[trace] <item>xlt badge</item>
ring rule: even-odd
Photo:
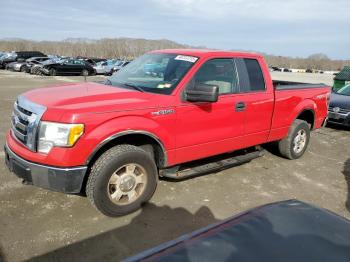
[[[152,115],[157,116],[162,115],[166,115],[174,113],[176,111],[173,109],[166,109],[162,110],[151,112]]]

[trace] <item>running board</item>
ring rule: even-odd
[[[160,170],[158,174],[162,177],[164,177],[179,180],[195,176],[203,175],[209,173],[222,170],[233,166],[241,164],[246,163],[256,158],[263,156],[265,152],[265,150],[258,149],[260,150],[250,151],[244,150],[242,154],[237,155],[237,151],[234,156],[223,155],[218,157],[206,159],[193,162],[185,164],[181,166],[180,165]]]

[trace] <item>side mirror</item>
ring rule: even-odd
[[[217,102],[219,94],[219,88],[218,86],[203,84],[195,84],[192,88],[186,89],[185,93],[186,95],[186,100],[190,102]]]

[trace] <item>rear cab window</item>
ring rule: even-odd
[[[235,60],[239,77],[239,81],[240,91],[241,93],[252,92],[262,92],[266,90],[265,80],[262,71],[261,67],[257,59],[249,58],[237,58]]]

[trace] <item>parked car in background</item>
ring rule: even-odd
[[[162,244],[125,260],[125,262],[148,261],[156,261],[161,262],[176,261],[225,262],[223,261],[245,262],[249,261],[256,262],[348,262],[350,257],[350,221],[330,211],[296,200],[289,200],[269,204],[249,210],[218,223],[207,226],[189,234],[183,235],[174,240]]]
[[[5,69],[11,71],[13,71],[16,64],[20,63],[15,61],[13,62],[8,63],[5,65]]]
[[[2,52],[0,55],[0,60],[9,55],[11,53],[7,52]]]
[[[160,78],[163,74],[166,68],[167,63],[163,63],[159,62],[161,63],[149,63],[145,64],[143,69],[145,74],[149,75],[160,76]]]
[[[74,57],[79,60],[84,61],[92,65],[93,66],[95,66],[97,63],[102,62],[107,60],[108,59],[100,58],[92,58],[88,57],[76,56],[78,57]]]
[[[28,59],[27,59],[25,63],[20,63],[16,68],[15,66],[15,71],[18,71],[25,72],[29,73],[31,68],[35,65],[40,64],[45,61],[50,60],[50,58],[48,57],[33,57]]]
[[[117,66],[120,62],[120,60],[118,59],[109,59],[111,60],[102,61],[97,63],[94,67],[95,70],[97,74],[106,74],[110,72],[114,66]]]
[[[331,97],[329,106],[328,121],[330,123],[338,124],[339,125],[350,126],[350,84],[349,84],[337,90],[333,90]]]
[[[0,59],[0,69],[6,69],[8,64],[15,62],[16,62],[16,55],[13,53],[7,53],[3,55],[2,55]]]
[[[47,57],[32,57],[34,58],[30,58],[24,61],[18,61],[10,63],[6,65],[6,69],[9,70],[21,72],[25,72],[27,71],[27,67],[31,67],[31,65],[36,64],[37,64],[41,61],[44,61],[50,59]]]
[[[43,57],[47,55],[37,51],[20,51],[18,52],[7,53],[6,56],[1,57],[0,62],[0,69],[2,69],[6,68],[6,65],[12,62],[23,62],[27,59],[33,57]]]
[[[286,68],[285,68],[281,71],[284,72],[292,72],[290,69]]]
[[[58,63],[61,61],[66,60],[58,57],[49,57],[51,58],[47,60],[31,66],[29,73],[32,74],[44,75],[43,74],[42,69],[44,65],[46,65]]]
[[[274,71],[282,72],[281,71],[283,70],[278,67],[274,66],[273,66],[270,68]]]
[[[95,70],[90,63],[77,59],[65,59],[59,61],[55,63],[46,64],[39,68],[42,74],[47,75],[55,76],[56,75],[81,75],[85,76],[97,74]]]
[[[122,68],[129,64],[132,61],[124,60],[120,60],[120,61],[116,63],[116,64],[110,71],[105,74],[106,75],[110,76],[111,75],[115,73],[116,72],[117,72]]]

